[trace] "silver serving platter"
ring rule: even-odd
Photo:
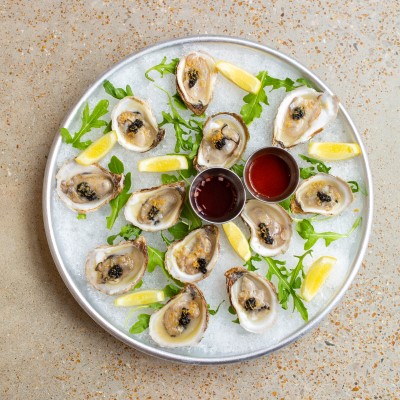
[[[372,222],[373,194],[371,174],[366,155],[366,151],[356,128],[344,107],[340,103],[339,116],[346,125],[352,139],[360,145],[363,155],[360,159],[361,173],[369,195],[364,199],[364,211],[360,234],[360,239],[354,253],[353,261],[341,286],[327,304],[303,326],[272,346],[267,346],[242,354],[234,354],[218,355],[208,354],[203,356],[182,352],[172,352],[168,349],[162,349],[151,343],[145,343],[126,333],[102,315],[98,308],[83,292],[72,276],[58,243],[53,212],[55,177],[58,168],[57,159],[62,143],[60,134],[56,133],[49,155],[44,178],[43,193],[43,217],[48,242],[55,263],[62,278],[70,291],[80,305],[97,323],[114,336],[128,345],[148,354],[165,359],[195,364],[220,364],[244,361],[265,355],[285,346],[298,339],[317,326],[338,303],[353,280],[359,268],[366,250]],[[97,88],[107,79],[117,71],[127,67],[133,63],[152,53],[162,54],[169,49],[183,45],[190,46],[194,49],[198,46],[204,44],[223,46],[236,46],[265,54],[266,58],[273,59],[282,64],[288,65],[310,81],[322,91],[332,92],[317,76],[295,60],[277,51],[263,45],[239,38],[204,35],[171,40],[146,48],[127,57],[106,72],[85,92],[80,100],[70,111],[60,127],[69,126],[85,102],[89,100]]]

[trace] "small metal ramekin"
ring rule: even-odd
[[[296,189],[299,182],[299,177],[300,177],[298,164],[292,155],[287,151],[281,148],[277,147],[264,147],[254,152],[248,159],[245,165],[244,170],[243,176],[245,185],[247,189],[255,198],[260,200],[264,202],[273,203],[282,201],[292,195]],[[290,172],[291,177],[289,184],[287,188],[281,195],[272,197],[263,196],[263,195],[259,193],[253,188],[249,179],[249,171],[251,164],[254,160],[254,159],[263,154],[273,154],[279,157],[288,165]],[[269,171],[264,171],[267,173]]]
[[[234,219],[242,212],[246,198],[246,192],[243,183],[237,174],[230,170],[225,168],[221,168],[210,168],[203,171],[197,175],[191,184],[189,192],[189,198],[190,204],[194,212],[203,220],[209,223],[220,224],[228,222]],[[207,217],[207,220],[204,215],[199,212],[194,197],[196,189],[202,181],[210,177],[214,177],[216,176],[220,176],[228,180],[235,187],[237,194],[236,204],[226,216],[215,218]],[[214,201],[218,201],[217,197]]]

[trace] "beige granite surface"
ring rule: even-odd
[[[0,399],[197,399],[399,399],[399,275],[400,161],[399,98],[400,4],[398,0],[254,1],[97,1],[3,0],[0,4],[0,41],[1,121],[0,152],[1,251],[2,257],[0,295]],[[46,158],[55,133],[65,114],[98,75],[131,52],[165,39],[205,33],[238,36],[260,42],[292,56],[313,70],[336,92],[355,120],[368,150],[375,186],[375,219],[367,255],[354,282],[341,303],[318,328],[295,343],[269,356],[237,365],[201,367],[169,363],[145,355],[120,343],[91,320],[74,300],[59,276],[48,249],[42,220],[41,193]]]

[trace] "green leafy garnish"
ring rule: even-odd
[[[240,324],[239,318],[236,319],[231,322],[238,324]]]
[[[293,196],[291,196],[286,199],[278,203],[283,208],[290,213],[291,211],[291,201]]]
[[[175,93],[172,97],[174,101],[174,103],[179,109],[186,110],[188,109],[186,105],[183,101],[179,94],[177,93]]]
[[[140,314],[137,319],[138,319],[136,323],[129,329],[129,332],[132,334],[137,334],[141,333],[146,330],[149,326],[150,316],[149,314]]]
[[[120,174],[124,173],[124,166],[121,160],[119,160],[116,156],[112,156],[112,157],[108,165],[109,171],[116,174]]]
[[[112,129],[112,121],[110,120],[108,124],[106,126],[103,131],[103,135],[111,131]]]
[[[139,288],[143,285],[143,281],[141,280],[134,286],[133,290],[135,290]]]
[[[308,250],[313,247],[316,242],[320,239],[325,240],[325,245],[329,246],[332,242],[341,238],[345,238],[349,237],[352,232],[359,226],[362,221],[362,217],[359,217],[354,223],[350,230],[346,233],[326,232],[320,232],[322,233],[315,232],[314,228],[310,221],[306,219],[299,221],[296,225],[296,230],[299,234],[306,242],[304,246],[304,250]]]
[[[234,164],[230,169],[234,172],[241,178],[243,177],[244,168],[244,164]]]
[[[232,305],[230,305],[228,309],[228,312],[233,315],[236,315],[237,314],[236,311]]]
[[[142,233],[141,229],[131,224],[126,224],[128,225],[123,226],[118,234],[109,236],[107,239],[108,244],[112,245],[117,237],[119,236],[126,240],[135,239]]]
[[[275,90],[280,88],[284,88],[286,92],[290,91],[304,85],[311,86],[304,78],[299,78],[295,82],[289,78],[282,80],[269,76],[267,71],[260,71],[257,76],[261,83],[261,88],[257,94],[249,93],[243,98],[244,104],[240,111],[244,121],[248,125],[256,118],[260,118],[262,111],[262,104],[269,105],[268,98],[265,92],[265,87],[270,86],[272,87],[270,91]]]
[[[158,267],[162,270],[164,274],[168,279],[173,281],[177,285],[181,287],[183,284],[179,281],[173,278],[166,269],[165,266],[164,262],[165,258],[165,252],[162,252],[155,248],[151,246],[147,246],[148,254],[148,262],[147,269],[149,273],[152,273]]]
[[[355,181],[348,181],[347,183],[349,184],[351,189],[353,193],[355,193],[359,192],[365,196],[368,196],[368,192],[366,189],[364,185],[357,184],[359,183]]]
[[[250,271],[257,271],[255,270],[259,269],[254,266],[254,262],[258,262],[262,261],[261,256],[257,253],[253,254],[255,255],[250,256],[252,257],[244,264],[244,267],[248,269]]]
[[[180,240],[184,238],[189,232],[189,225],[181,221],[179,222],[170,228],[168,228],[169,233],[171,233],[175,241],[176,240]]]
[[[211,308],[210,304],[207,304],[207,307],[210,314],[211,315],[213,316],[216,315],[220,308],[222,304],[226,300],[222,300],[218,306],[215,310],[211,309]]]
[[[287,305],[290,295],[293,300],[293,310],[297,310],[300,314],[304,321],[308,321],[308,312],[302,301],[296,292],[294,286],[289,282],[290,274],[287,270],[285,266],[285,262],[275,260],[269,257],[261,257],[266,261],[268,265],[268,272],[266,276],[268,280],[271,280],[274,275],[278,278],[278,299],[283,309],[287,309]],[[297,275],[294,281],[297,285]],[[298,269],[297,274],[301,271]],[[303,254],[303,259],[305,256]]]
[[[121,88],[115,88],[113,84],[109,81],[107,80],[103,83],[103,87],[108,94],[113,97],[117,99],[122,99],[127,96],[132,96],[134,95],[130,85],[126,85],[126,89],[125,90]]]
[[[82,115],[82,124],[80,130],[71,135],[67,128],[61,128],[61,135],[63,139],[66,143],[71,145],[76,148],[82,150],[86,149],[92,142],[90,139],[84,142],[80,141],[83,136],[94,128],[99,128],[107,125],[106,121],[99,119],[108,112],[108,108],[109,104],[108,100],[100,100],[94,108],[91,114],[88,103],[87,102],[85,106]]]
[[[181,289],[181,288],[173,284],[169,284],[165,286],[163,290],[164,292],[165,297],[169,298],[173,297],[179,293],[180,293]]]
[[[85,220],[86,218],[86,214],[78,214],[77,217],[78,220]]]
[[[156,71],[160,73],[162,79],[164,75],[171,74],[175,74],[176,67],[179,62],[179,58],[175,58],[171,60],[171,62],[167,64],[166,61],[167,61],[167,57],[165,56],[160,63],[148,69],[145,73],[145,77],[149,80],[153,82],[154,82],[154,78],[153,80],[148,74],[152,71]]]
[[[107,228],[110,229],[114,226],[115,221],[119,214],[120,210],[124,207],[128,200],[131,194],[129,192],[131,185],[131,174],[130,172],[125,175],[124,187],[120,194],[115,198],[110,201],[111,210],[111,214],[106,218],[107,222]]]
[[[181,218],[187,221],[189,231],[199,228],[203,225],[201,220],[193,210],[190,204],[188,196],[186,196],[186,198],[183,209],[181,214]]]
[[[317,159],[305,156],[306,155],[299,154],[300,158],[314,165],[316,165],[318,172],[329,174],[329,172],[331,168],[326,166],[323,162]],[[316,167],[308,167],[306,168],[300,168],[300,176],[302,179],[306,179],[312,176],[316,175],[315,168]]]

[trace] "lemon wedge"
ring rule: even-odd
[[[235,251],[244,261],[248,261],[250,259],[251,255],[250,247],[248,242],[242,231],[240,229],[234,222],[229,222],[222,225],[224,231],[231,245]]]
[[[101,159],[111,150],[117,141],[117,135],[115,131],[111,131],[101,137],[94,142],[77,156],[75,160],[77,163],[82,165],[87,166],[99,161]]]
[[[323,142],[310,142],[309,144],[308,151],[309,155],[315,157],[324,161],[330,161],[343,160],[351,158],[357,156],[361,154],[361,150],[358,144],[354,143],[345,143]]]
[[[116,306],[124,307],[133,306],[145,305],[157,302],[164,301],[165,297],[164,291],[160,290],[145,290],[137,292],[131,293],[119,297],[115,299],[114,304]]]
[[[217,70],[225,77],[244,90],[250,92],[254,94],[258,93],[261,87],[261,81],[252,74],[245,70],[235,65],[228,62],[222,61],[217,61],[216,66]]]
[[[324,283],[337,260],[336,258],[328,256],[323,256],[316,260],[311,266],[306,275],[301,287],[300,292],[303,299],[307,301],[311,301]]]
[[[141,172],[164,172],[180,170],[184,169],[188,169],[188,162],[186,156],[174,155],[167,155],[165,156],[160,156],[144,159],[138,162],[138,170]]]

